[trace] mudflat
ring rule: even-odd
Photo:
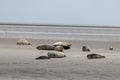
[[[1,38],[0,41],[0,80],[120,80],[120,55],[120,42],[118,41],[93,41],[73,40],[63,40],[41,39],[27,39],[30,43],[31,41],[31,45],[16,45],[16,42],[20,39],[5,38]],[[48,50],[38,50],[35,48],[39,45],[46,44],[54,44],[52,43],[57,42],[60,41],[67,42],[72,44],[71,48],[69,50],[65,50],[64,53],[65,53],[67,57],[63,58],[53,58],[46,60],[36,60],[34,59],[42,55],[47,55]],[[100,54],[106,56],[106,58],[100,59],[87,59],[86,55],[91,53],[95,53]],[[90,52],[83,52],[82,50],[82,46],[87,46],[92,51]],[[112,51],[108,50],[110,46],[114,47]]]

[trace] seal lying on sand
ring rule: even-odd
[[[42,45],[35,47],[39,50],[55,50],[55,46],[47,45]]]
[[[31,45],[31,43],[25,39],[21,39],[19,40],[18,40],[16,44],[19,45]]]
[[[63,58],[67,56],[62,52],[52,51],[53,52],[49,52],[47,53],[48,57],[53,58]]]
[[[82,46],[82,51],[86,52],[90,52],[90,48],[89,50],[86,46]]]
[[[113,50],[113,49],[112,45],[110,48],[109,46],[109,50]]]
[[[63,46],[64,49],[70,49],[71,45],[71,44],[64,42],[57,42],[52,45],[56,47],[57,46]]]
[[[36,60],[43,59],[50,59],[50,57],[46,56],[38,56],[40,57],[36,58]]]
[[[64,52],[64,50],[63,46],[56,46],[55,49],[55,51]]]
[[[87,57],[89,59],[95,59],[104,58],[106,57],[99,54],[91,53],[93,54],[88,54]]]
[[[41,50],[53,50],[61,52],[65,51],[63,50],[65,49],[61,46],[58,46],[54,47],[56,46],[46,45],[40,45],[42,46],[37,46],[36,49]]]

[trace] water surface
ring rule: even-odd
[[[120,28],[116,28],[112,27],[111,28],[101,27],[103,28],[95,27],[65,27],[61,26],[63,27],[53,26],[25,26],[9,25],[0,25],[0,38],[23,38],[38,39],[60,39],[75,40],[90,40],[105,41],[119,41],[120,39]]]

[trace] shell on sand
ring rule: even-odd
[[[31,43],[25,39],[21,39],[19,40],[18,40],[16,44],[19,45],[31,45]]]
[[[52,45],[54,46],[63,46],[65,50],[66,49],[70,49],[71,45],[71,44],[64,42],[57,42]]]
[[[67,56],[62,52],[54,51],[50,52],[47,53],[48,57],[53,58],[63,58]]]

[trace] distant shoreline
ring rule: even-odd
[[[88,25],[76,25],[62,24],[37,24],[23,23],[0,23],[0,25],[6,25],[19,26],[46,26],[59,27],[84,27],[89,28],[87,27],[92,28],[120,28],[119,26],[102,26]]]

